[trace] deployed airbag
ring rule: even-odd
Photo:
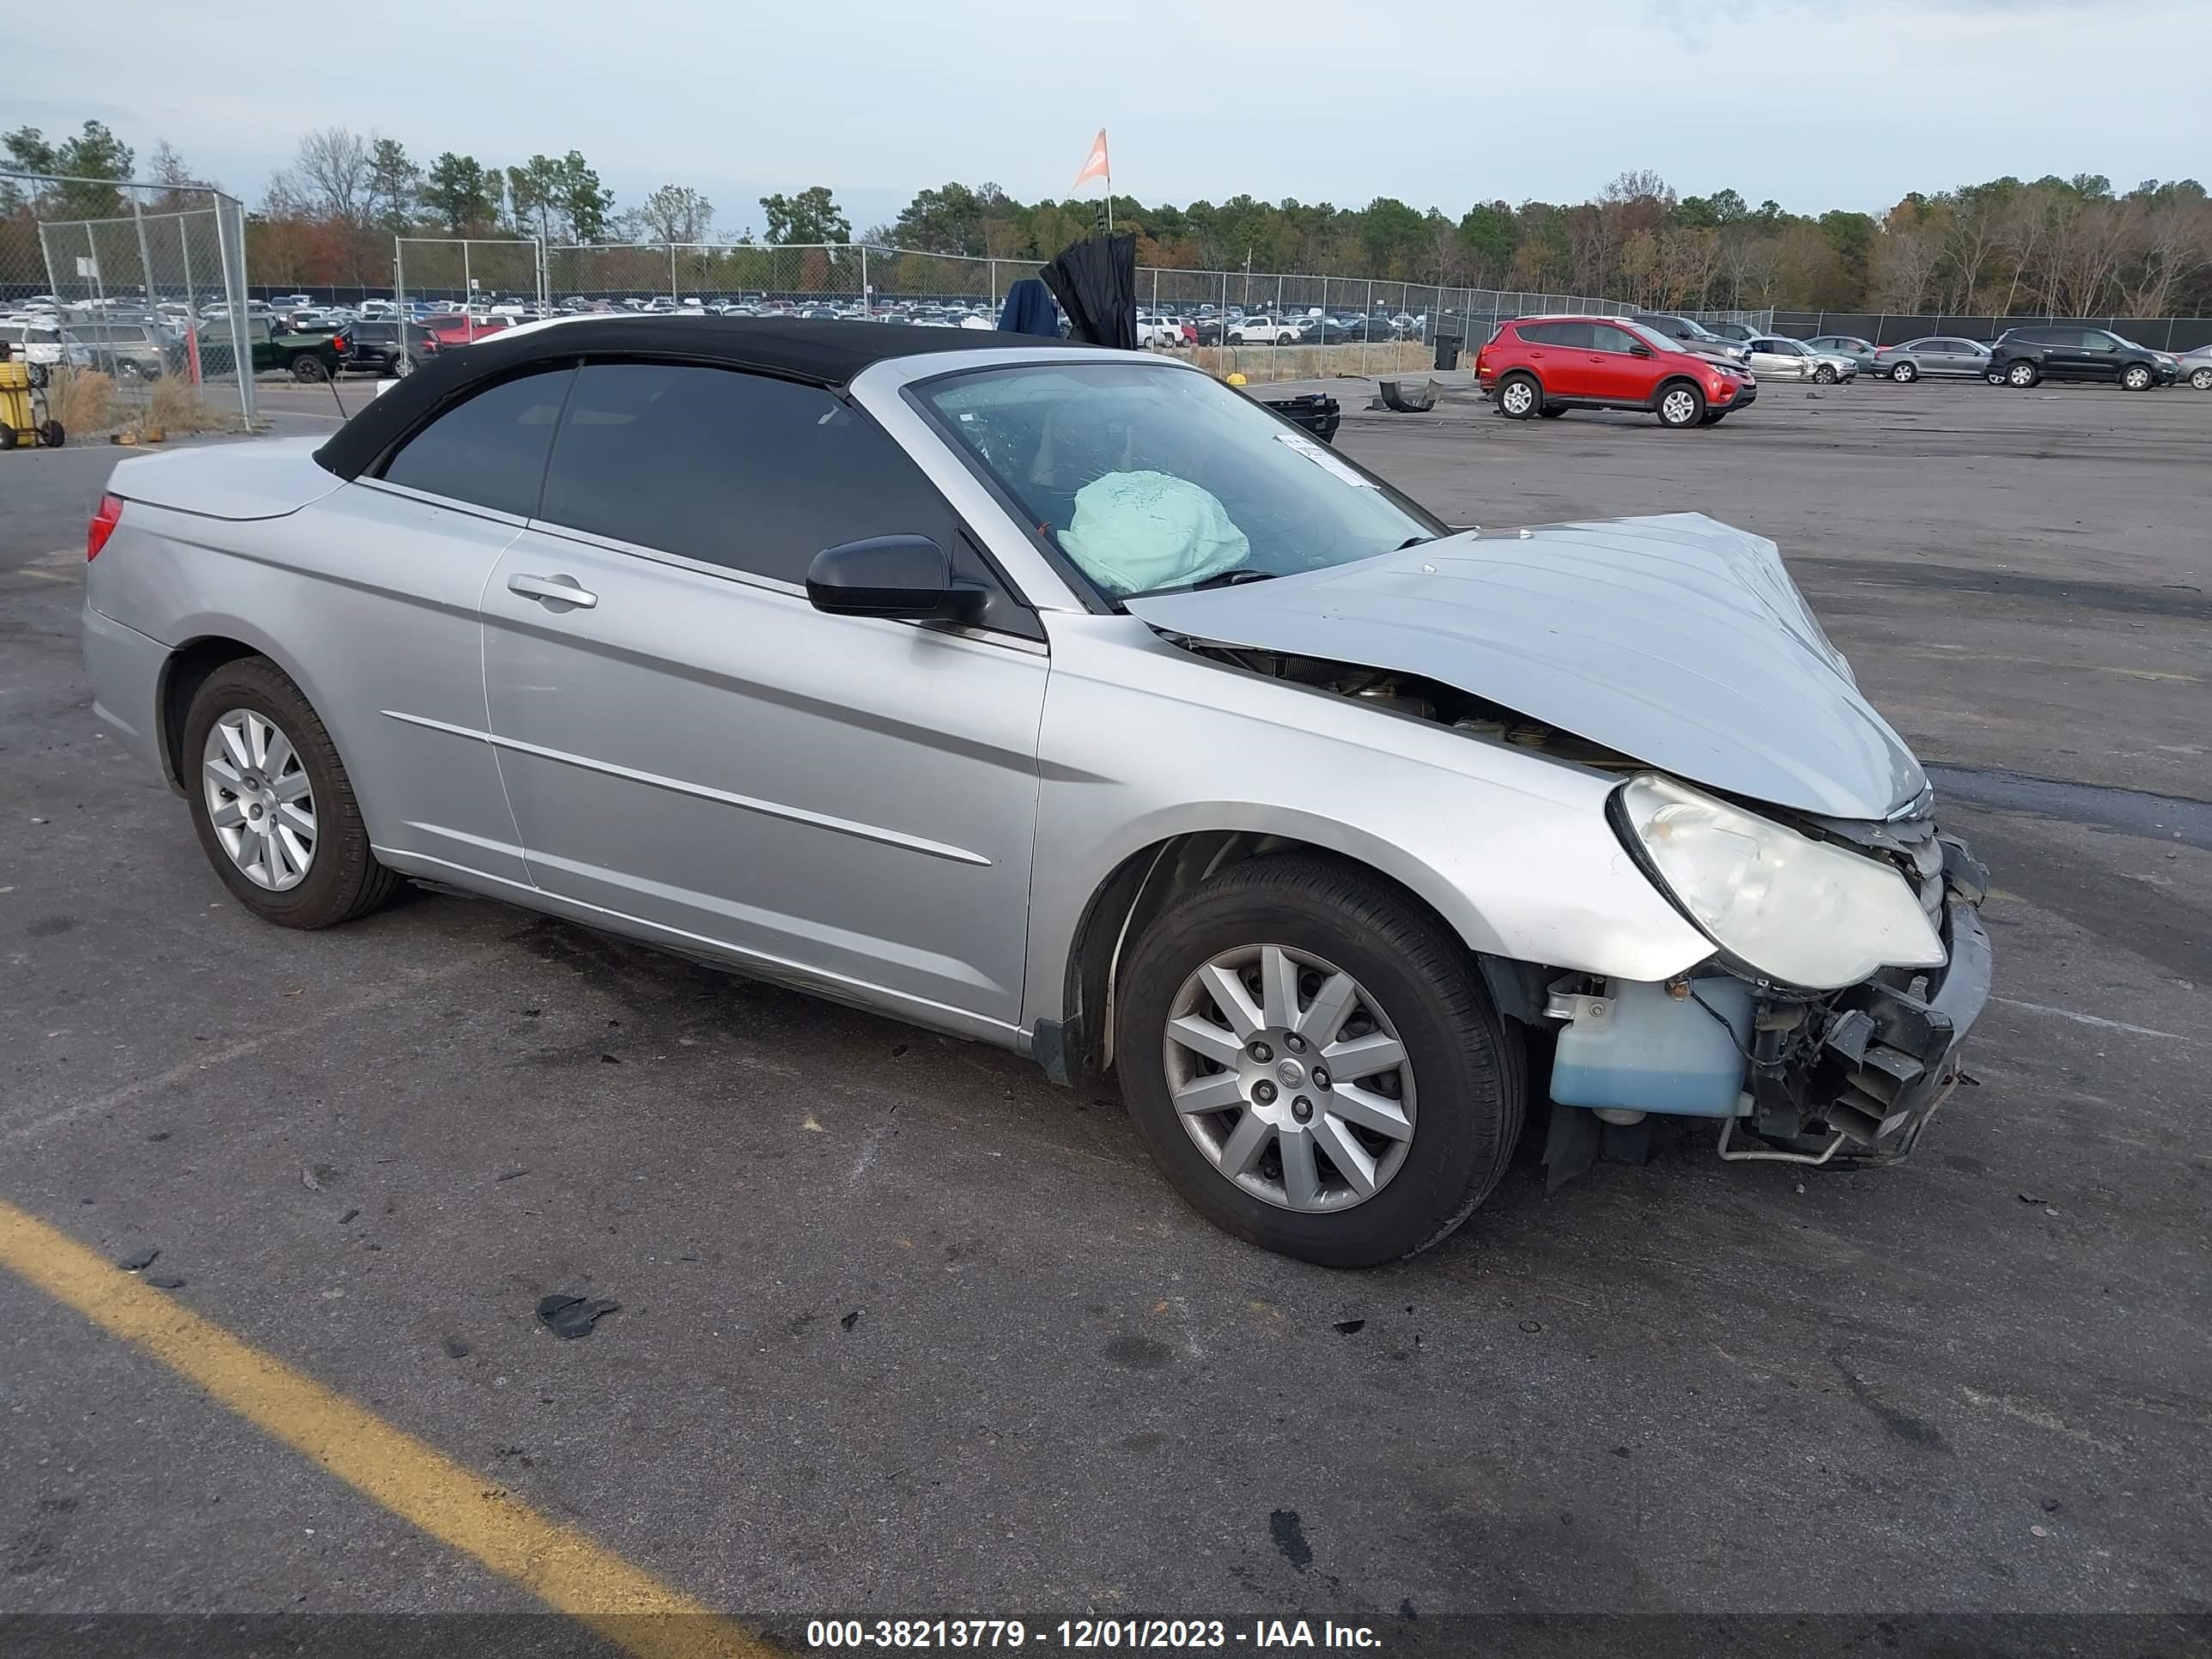
[[[1249,540],[1231,521],[1218,499],[1199,485],[1157,471],[1109,472],[1076,491],[1073,520],[1058,537],[1061,546],[1093,580],[1113,592],[1127,595],[1167,584],[1188,584],[1245,564],[1250,557]]]

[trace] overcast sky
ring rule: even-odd
[[[337,123],[399,138],[420,162],[447,149],[501,164],[579,148],[626,206],[664,181],[696,185],[714,201],[720,233],[759,227],[761,193],[828,184],[860,232],[890,218],[919,186],[991,179],[1022,198],[1066,193],[1098,126],[1109,129],[1115,190],[1152,201],[1252,196],[1358,205],[1385,193],[1456,216],[1474,200],[1583,199],[1625,168],[1655,167],[1683,195],[1728,187],[1796,210],[1886,210],[1903,193],[2012,174],[2105,173],[2123,190],[2144,179],[2212,175],[2212,125],[2201,74],[2185,92],[2180,69],[2212,63],[2212,0],[1555,0],[1538,6],[1273,0],[1263,8],[1123,0],[1102,10],[1029,0],[832,0],[822,5],[546,0],[491,9],[405,0],[333,8],[201,2],[183,26],[173,0],[100,0],[95,21],[72,7],[19,7],[10,18],[0,130],[29,123],[53,135],[100,118],[145,155],[165,137],[200,172],[255,203],[306,129]]]

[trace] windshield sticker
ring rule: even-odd
[[[1325,447],[1301,434],[1285,432],[1275,434],[1278,441],[1314,463],[1344,483],[1355,488],[1373,488],[1372,482],[1353,470]]]

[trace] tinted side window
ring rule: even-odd
[[[1594,348],[1598,350],[1616,353],[1627,353],[1641,343],[1625,330],[1610,325],[1596,324],[1592,325]]]
[[[1523,326],[1520,331],[1522,339],[1531,343],[1556,347],[1588,349],[1591,342],[1591,325],[1572,322],[1553,322]]]
[[[878,427],[826,391],[732,370],[640,362],[584,366],[559,434],[540,516],[546,521],[799,585],[814,555],[827,546],[893,532],[927,535],[958,559],[961,550],[954,516],[917,468]]]
[[[534,513],[562,401],[575,371],[564,368],[500,383],[442,414],[411,437],[386,465],[382,475],[388,482],[525,517]]]

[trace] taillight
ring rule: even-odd
[[[88,562],[96,557],[111,537],[119,520],[124,507],[124,500],[112,492],[102,495],[97,507],[88,526],[86,549]]]

